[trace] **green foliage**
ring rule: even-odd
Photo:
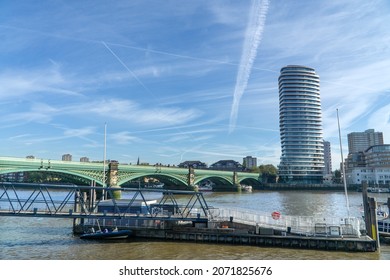
[[[334,173],[333,178],[333,182],[336,183],[342,183],[341,175],[341,171],[339,170],[335,170]]]
[[[277,176],[278,172],[278,170],[275,166],[271,164],[266,164],[268,165],[261,165],[257,168],[259,168],[259,175],[263,183],[276,183]]]
[[[259,173],[260,172],[259,167],[252,167],[250,171],[248,172],[253,173]]]

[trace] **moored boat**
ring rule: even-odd
[[[149,183],[144,186],[145,188],[156,189],[163,189],[164,187],[164,183],[155,183],[149,184]]]
[[[390,218],[386,218],[384,219],[378,220],[378,229],[379,235],[383,237],[390,238]]]
[[[132,234],[132,230],[121,230],[115,229],[111,231],[106,230],[102,231],[94,231],[92,228],[92,232],[83,234],[80,237],[80,239],[91,239],[96,240],[115,239],[122,239],[127,238]]]
[[[213,185],[215,184],[208,180],[206,181],[201,183],[195,187],[197,191],[205,192],[209,191],[213,191]]]
[[[367,187],[367,192],[376,193],[388,193],[390,192],[390,188],[386,188],[374,187],[369,187],[368,189]]]
[[[241,190],[247,192],[252,192],[252,188],[253,190],[252,186],[248,185],[241,185]]]

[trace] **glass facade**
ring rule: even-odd
[[[348,143],[349,153],[352,153],[363,152],[370,147],[376,145],[384,145],[383,134],[382,132],[377,132],[376,133],[374,129],[369,129],[363,132],[353,132],[348,134]]]
[[[324,151],[321,108],[320,93],[320,82],[319,77],[312,68],[304,66],[291,65],[282,68],[279,78],[279,116],[281,147],[281,159],[279,167],[279,181],[291,183],[322,183],[324,166]]]

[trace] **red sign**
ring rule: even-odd
[[[281,213],[277,211],[273,211],[271,215],[273,219],[278,220],[280,218],[281,214]]]

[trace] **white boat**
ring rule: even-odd
[[[386,193],[390,192],[389,188],[385,188],[373,187],[369,187],[368,189],[367,187],[367,192],[376,193]]]
[[[202,192],[209,191],[213,191],[213,190],[212,186],[198,186],[197,190]]]
[[[204,182],[203,182],[200,184],[195,186],[196,190],[199,191],[205,192],[206,191],[213,191],[213,185],[215,184],[208,180]]]
[[[146,188],[157,189],[163,189],[164,187],[164,183],[154,183],[150,184],[146,184],[144,187]]]
[[[388,216],[387,218],[381,219],[378,220],[378,230],[379,236],[387,238],[387,241],[390,237],[390,219]]]
[[[389,217],[389,215],[386,210],[383,210],[381,205],[380,204],[377,210],[377,220],[379,221],[385,219]]]
[[[252,186],[248,185],[241,185],[241,190],[247,192],[252,192],[252,188],[253,190]]]

